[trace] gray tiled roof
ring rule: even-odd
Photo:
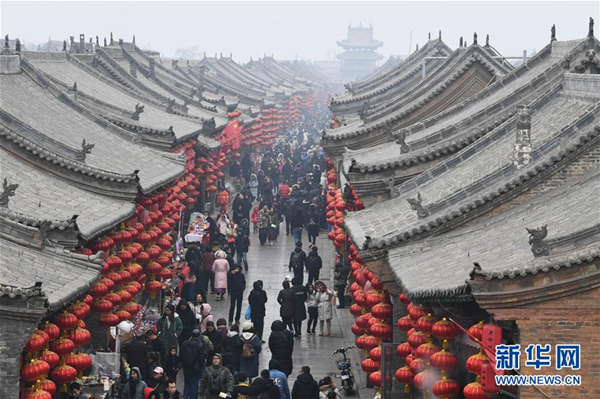
[[[411,297],[445,297],[463,293],[475,263],[480,264],[481,270],[475,272],[483,275],[487,278],[510,278],[549,271],[592,260],[600,255],[600,198],[597,191],[600,186],[600,170],[596,170],[582,177],[536,198],[511,210],[501,213],[483,222],[457,228],[450,232],[427,238],[388,251],[388,259],[394,274],[402,287]],[[543,241],[550,246],[551,256],[534,257],[528,242],[529,235],[525,228],[537,228],[548,224],[548,236]]]
[[[399,197],[377,204],[362,211],[350,215],[344,220],[358,246],[364,246],[367,236],[372,238],[367,245],[373,249],[397,244],[410,238],[435,231],[448,222],[492,201],[540,174],[574,151],[583,143],[600,134],[600,127],[594,119],[600,117],[600,105],[597,94],[585,93],[576,95],[556,89],[531,104],[532,110],[531,123],[532,161],[527,167],[517,170],[512,161],[516,125],[513,117],[479,140],[413,179],[397,187],[400,193]],[[429,216],[420,219],[410,207],[406,199],[417,197],[419,192],[423,200],[423,205],[431,211]]]
[[[14,196],[10,197],[9,206],[10,210],[33,218],[55,220],[68,220],[74,215],[80,215],[77,219],[77,225],[83,238],[90,239],[100,232],[108,230],[123,220],[133,215],[135,210],[133,203],[89,192],[76,187],[50,173],[44,172],[31,164],[0,148],[2,179],[7,178],[11,184],[19,184]]]
[[[100,276],[101,265],[93,262],[98,256],[89,257],[82,255],[65,252],[58,248],[47,248],[43,250],[30,246],[30,247],[0,238],[0,280],[3,284],[16,287],[26,288],[34,286],[37,281],[42,283],[42,290],[48,298],[48,311],[53,312],[70,303],[78,296],[90,289]]]
[[[124,174],[129,174],[139,169],[140,184],[142,191],[148,192],[173,180],[184,171],[185,165],[175,156],[130,143],[110,132],[62,102],[23,73],[16,75],[0,75],[0,87],[2,94],[1,106],[3,110],[49,137],[73,148],[79,148],[84,139],[95,146],[86,159],[87,164],[107,171]]]

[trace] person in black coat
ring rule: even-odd
[[[228,292],[230,295],[229,322],[232,325],[234,313],[235,310],[235,323],[239,324],[240,320],[243,296],[243,293],[246,288],[246,281],[240,265],[236,265],[232,272],[229,275],[227,280],[228,288]]]
[[[147,356],[148,352],[146,344],[141,342],[135,335],[125,349],[125,353],[127,362],[131,367],[138,367],[139,370],[145,370],[147,365]],[[144,374],[140,378],[146,377]]]
[[[164,359],[166,359],[167,353],[167,344],[162,338],[158,337],[157,333],[151,329],[146,332],[146,346],[148,352],[156,352],[160,353],[161,361],[164,365]]]
[[[311,284],[316,281],[319,280],[320,270],[322,267],[322,260],[318,253],[318,248],[315,246],[313,246],[306,260],[306,266],[308,270],[308,283]]]
[[[178,304],[176,311],[183,324],[183,330],[178,338],[179,346],[180,346],[192,336],[192,331],[196,328],[197,320],[194,312],[189,305],[187,299],[181,298]]]
[[[319,399],[319,388],[317,383],[314,379],[310,373],[310,367],[304,365],[301,369],[292,389],[292,399]]]
[[[292,331],[293,330],[293,326],[292,322],[294,314],[294,300],[295,294],[293,290],[291,289],[289,281],[284,281],[282,285],[283,289],[278,293],[277,301],[280,305],[280,315],[284,324]]]
[[[308,240],[309,244],[316,245],[316,238],[319,234],[319,218],[316,211],[316,205],[312,204],[310,207],[307,220],[307,230]]]
[[[294,250],[290,255],[289,270],[294,272],[294,277],[299,277],[301,285],[303,282],[303,276],[306,259],[307,258],[306,254],[302,249],[302,243],[298,242]]]
[[[270,372],[266,369],[261,371],[260,377],[255,378],[252,382],[251,386],[259,389],[261,393],[266,394],[269,399],[281,399],[280,389],[279,388],[270,377]]]
[[[221,332],[217,330],[213,321],[208,321],[206,324],[206,329],[203,335],[209,338],[213,346],[213,350],[208,352],[207,359],[212,359],[215,354],[220,354],[222,350],[222,344],[223,336]]]
[[[201,294],[204,299],[206,296],[205,292],[202,286],[202,283],[195,274],[191,274],[189,280],[183,286],[181,296],[189,302],[195,301],[197,294]]]
[[[241,168],[243,176],[247,182],[249,181],[252,169],[252,161],[249,153],[246,153],[244,157],[241,162]]]
[[[237,230],[237,236],[234,243],[237,256],[237,264],[241,266],[244,261],[245,270],[248,271],[247,253],[249,249],[250,244],[250,240],[246,233],[243,229],[239,228]]]
[[[264,319],[266,314],[266,309],[265,305],[268,300],[267,294],[263,289],[263,284],[262,280],[258,280],[253,283],[253,290],[249,293],[248,301],[251,308],[251,320],[253,324],[254,331],[261,340],[263,342]]]
[[[294,337],[293,333],[285,328],[285,324],[279,320],[274,320],[271,326],[271,333],[269,339],[269,347],[272,354],[272,360],[275,360],[281,364],[281,370],[288,376],[291,374],[293,366],[292,356],[294,345]]]
[[[292,280],[292,290],[295,294],[294,299],[293,324],[294,323],[295,336],[301,336],[302,326],[302,321],[306,319],[306,311],[305,302],[307,298],[307,291],[305,286],[303,286],[300,279],[295,276]]]

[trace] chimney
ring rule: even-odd
[[[149,74],[151,78],[154,78],[155,76],[155,62],[154,58],[150,58],[149,63]]]
[[[516,139],[513,156],[513,162],[517,169],[520,169],[528,165],[532,159],[531,152],[532,154],[531,137],[531,119],[530,108],[526,105],[521,105],[517,107],[516,124]]]

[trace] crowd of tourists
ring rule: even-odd
[[[293,372],[293,355],[295,339],[303,334],[303,320],[308,319],[306,334],[315,334],[319,324],[319,336],[330,336],[334,304],[339,297],[339,307],[344,307],[344,292],[348,272],[341,263],[335,266],[334,291],[319,277],[323,263],[316,245],[316,237],[326,228],[324,179],[325,157],[320,144],[319,128],[328,123],[329,115],[324,109],[304,120],[302,124],[281,137],[273,147],[251,155],[249,151],[240,159],[231,161],[229,167],[229,187],[221,181],[220,187],[227,191],[216,195],[220,208],[216,216],[206,213],[207,228],[201,242],[192,243],[187,247],[179,265],[177,286],[172,300],[167,304],[155,327],[139,337],[134,337],[124,350],[123,365],[128,374],[119,397],[126,399],[166,398],[207,399],[226,397],[237,399],[265,398],[298,399],[334,399],[340,397],[335,382],[328,376],[318,381],[314,379],[309,366],[301,366],[291,390],[287,379]],[[249,264],[247,255],[251,244],[257,237],[259,246],[276,245],[284,230],[287,237],[292,234],[295,248],[290,255],[288,268],[290,275],[285,278],[276,299],[280,307],[280,320],[272,321],[267,343],[264,324],[268,297],[261,280],[254,281],[247,297],[249,306],[243,311],[242,304],[247,286],[245,274],[251,266],[259,272],[261,265]],[[224,301],[226,293],[230,299],[229,313],[222,315],[213,315],[209,299]],[[273,355],[267,364],[260,365],[259,356],[266,344]],[[183,393],[177,390],[177,378],[183,378]]]

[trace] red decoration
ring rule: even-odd
[[[140,309],[140,305],[134,302],[130,302],[122,306],[122,309],[126,311],[132,315],[134,315],[138,313]]]
[[[56,340],[51,342],[50,343],[50,349],[61,357],[70,353],[74,350],[75,346],[73,341],[67,338],[60,338]]]
[[[452,369],[457,366],[458,361],[457,357],[452,353],[444,349],[435,353],[430,357],[429,361],[431,365],[437,369],[447,371]]]
[[[429,340],[428,336],[424,333],[420,331],[415,331],[415,332],[411,334],[408,338],[408,342],[411,346],[412,347],[416,349],[417,348],[421,345],[425,343]]]
[[[481,342],[483,335],[483,329],[484,325],[485,325],[483,321],[481,321],[471,327],[470,327],[468,331],[470,335],[474,336],[479,342]]]
[[[356,345],[357,347],[366,351],[369,351],[379,345],[379,340],[376,338],[370,335],[361,335],[363,336],[358,337],[356,341]]]
[[[51,399],[53,398],[53,394],[44,390],[31,388],[25,391],[25,394],[24,399]]]
[[[404,392],[409,394],[410,390],[409,385],[412,385],[414,382],[414,378],[415,376],[406,365],[405,366],[400,368],[396,370],[395,374],[395,378],[396,378],[398,382],[405,384],[405,387]]]
[[[414,325],[414,321],[408,316],[405,316],[400,318],[399,318],[397,322],[397,327],[402,331],[408,332]]]
[[[43,349],[48,342],[49,339],[47,339],[48,335],[47,334],[43,335],[36,332],[41,331],[36,329],[32,334],[26,344],[23,350],[26,352],[38,352]]]
[[[372,349],[369,353],[369,357],[373,360],[377,362],[380,362],[382,354],[381,353],[381,347],[379,346],[377,347]]]
[[[49,393],[53,396],[56,391],[56,384],[51,380],[45,378],[41,380],[40,381],[40,389]]]
[[[355,324],[354,323],[351,327],[351,330],[354,335],[359,336],[363,335],[365,333],[366,329],[360,327]]]
[[[405,342],[406,343],[402,343],[397,346],[396,351],[399,357],[404,359],[413,352],[412,348],[409,344]]]
[[[481,383],[476,381],[469,384],[465,386],[463,390],[463,394],[466,399],[485,399],[487,398],[484,391]]]
[[[72,354],[66,356],[66,364],[72,367],[79,372],[81,372],[87,369],[92,366],[92,361],[89,355],[82,353]]]
[[[114,314],[118,317],[120,321],[129,320],[132,316],[130,313],[122,309],[117,311]]]
[[[366,294],[366,300],[369,307],[372,307],[376,305],[385,301],[386,300],[386,296],[384,292],[380,291],[371,291]]]
[[[455,397],[460,391],[460,387],[459,383],[455,381],[450,379],[443,378],[440,380],[435,382],[432,388],[432,392],[436,397],[445,399]]]
[[[117,293],[111,292],[112,293],[108,293],[104,298],[106,300],[111,302],[113,306],[118,306],[121,302],[121,298]]]
[[[120,321],[119,317],[116,315],[112,313],[105,313],[100,316],[98,320],[99,324],[105,327],[107,327],[116,326]]]
[[[108,291],[108,287],[105,285],[101,283],[97,283],[91,288],[90,293],[90,295],[94,298],[98,298],[104,296]]]
[[[437,345],[436,345],[430,342],[426,342],[418,347],[416,351],[416,354],[418,358],[428,361],[433,354],[441,350],[440,349]]]
[[[367,358],[361,362],[361,366],[362,370],[369,374],[379,370],[379,362],[377,362],[369,358]]]
[[[91,340],[92,339],[91,334],[87,329],[79,327],[72,331],[68,334],[68,338],[72,340],[77,348],[78,347],[88,344]]]
[[[162,284],[158,281],[151,281],[147,283],[145,288],[147,292],[154,293],[152,294],[160,292],[162,288]]]
[[[467,371],[480,376],[483,365],[487,362],[488,358],[485,354],[480,352],[473,355],[468,358],[466,364]]]
[[[422,305],[415,305],[414,303],[410,303],[407,307],[407,308],[410,318],[416,321],[422,317],[427,315],[427,311],[425,309]]]
[[[379,303],[377,304],[371,308],[371,314],[375,317],[381,319],[387,319],[391,318],[393,313],[393,309],[392,305],[385,303]]]
[[[350,306],[350,313],[354,316],[356,317],[361,315],[363,311],[363,307],[362,307],[356,303]]]
[[[50,370],[50,367],[48,363],[42,360],[37,359],[33,359],[23,367],[21,371],[21,380],[28,382],[35,381],[47,375]]]
[[[371,313],[366,313],[356,318],[355,323],[355,324],[361,328],[365,328],[365,329],[369,328],[369,320],[373,317]]]
[[[374,372],[369,375],[368,379],[371,384],[376,387],[381,387],[382,383],[382,374],[380,370]]]
[[[54,368],[58,364],[60,360],[59,355],[52,351],[48,350],[44,350],[41,355],[39,359],[44,361],[48,364],[50,368]]]
[[[424,370],[425,370],[426,366],[426,362],[422,359],[416,358],[411,361],[408,365],[411,371],[415,375],[419,373]]]
[[[110,312],[113,308],[114,307],[113,303],[105,299],[102,299],[98,300],[92,304],[92,308],[95,312],[100,313],[106,313]]]
[[[399,296],[399,300],[402,304],[406,306],[410,304],[411,302],[410,300],[405,293],[401,293]]]
[[[417,328],[421,331],[428,334],[431,333],[432,328],[434,324],[436,321],[434,317],[430,315],[426,315],[419,318],[416,323],[416,328]]]
[[[393,331],[392,326],[383,322],[377,322],[370,326],[369,331],[374,337],[381,339],[389,339],[393,336]]]
[[[47,333],[49,337],[49,341],[55,340],[55,339],[59,337],[60,333],[60,329],[57,325],[52,323],[48,321],[47,320],[44,324],[43,330]]]
[[[432,328],[431,331],[432,334],[441,339],[445,339],[446,340],[455,338],[459,333],[459,328],[451,321],[444,317],[443,319],[435,323]]]
[[[68,365],[61,365],[51,370],[50,376],[54,382],[61,384],[66,384],[72,381],[77,377],[77,373],[76,369]]]

